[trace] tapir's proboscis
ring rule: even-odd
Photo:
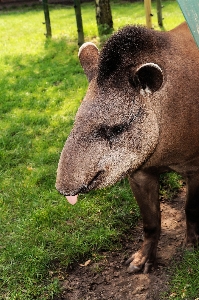
[[[112,35],[105,44],[100,52],[94,44],[88,43],[83,44],[79,51],[79,59],[89,82],[88,90],[83,101],[78,110],[73,128],[61,153],[57,174],[56,187],[59,192],[68,197],[69,202],[73,204],[77,201],[77,195],[110,185],[127,176],[133,193],[139,206],[143,221],[144,240],[140,249],[127,261],[129,273],[133,273],[138,271],[149,272],[156,259],[157,247],[161,229],[161,218],[159,196],[159,177],[162,172],[175,171],[182,175],[186,182],[187,190],[187,195],[185,207],[186,217],[186,226],[185,245],[196,247],[199,241],[199,51],[185,22],[171,31],[165,32],[150,30],[140,26],[127,26]]]

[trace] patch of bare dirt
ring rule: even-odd
[[[141,274],[143,273],[129,275],[126,271],[127,268],[124,263],[127,258],[139,248],[142,242],[142,222],[140,221],[132,233],[132,237],[126,236],[123,242],[122,250],[113,252],[105,252],[101,253],[102,257],[100,261],[96,262],[89,260],[79,265],[75,266],[64,275],[61,281],[62,293],[56,300],[101,300],[106,299],[121,300],[159,300],[162,293],[168,290],[169,269],[173,261],[180,261],[182,253],[182,244],[184,239],[185,229],[185,220],[184,209],[185,191],[183,188],[178,196],[170,201],[161,201],[162,221],[162,234],[159,242],[157,264],[150,274]]]

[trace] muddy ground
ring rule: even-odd
[[[136,251],[140,246],[142,242],[142,225],[141,220],[133,231],[131,235],[125,236],[122,242],[123,246],[122,249],[114,252],[103,252],[99,254],[103,257],[98,262],[94,262],[92,258],[73,267],[65,273],[61,274],[60,280],[62,288],[62,294],[55,300],[101,300],[106,299],[121,300],[159,300],[164,292],[168,292],[168,282],[171,267],[174,261],[179,262],[182,256],[182,244],[184,239],[185,229],[184,200],[185,202],[185,191],[183,188],[177,197],[171,200],[161,200],[162,224],[162,232],[158,248],[158,253],[157,264],[150,274],[142,274],[142,273],[130,275],[126,272],[125,260],[130,257],[132,253]]]

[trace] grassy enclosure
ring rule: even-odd
[[[120,247],[119,240],[121,235],[134,225],[139,216],[139,212],[136,204],[132,197],[128,183],[124,180],[112,187],[86,195],[80,196],[78,204],[73,207],[66,202],[65,198],[59,195],[55,188],[56,170],[61,150],[74,122],[74,117],[87,89],[87,81],[80,66],[77,56],[78,49],[74,8],[69,6],[51,5],[50,12],[53,39],[47,40],[44,35],[45,27],[42,23],[44,19],[42,7],[38,6],[30,8],[25,7],[11,10],[0,10],[0,26],[1,30],[0,41],[0,117],[0,227],[0,299],[53,299],[53,296],[59,293],[59,276],[54,276],[58,268],[62,267],[66,268],[70,263],[88,255],[94,255],[99,249],[111,249]],[[145,24],[144,7],[142,2],[129,3],[116,1],[111,4],[115,30],[127,24]],[[100,41],[97,34],[94,3],[82,4],[82,14],[85,37],[86,41],[93,41],[99,45]],[[163,1],[164,30],[168,30],[183,22],[183,17],[176,1]],[[153,2],[153,26],[158,29],[155,6]]]

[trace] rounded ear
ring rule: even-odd
[[[88,43],[84,43],[80,48],[78,54],[80,62],[88,79],[88,81],[91,81],[95,74],[97,69],[98,63],[99,53],[98,49],[95,44],[94,44],[90,42],[86,42]]]
[[[130,81],[132,85],[136,88],[138,88],[146,91],[150,93],[155,92],[161,88],[163,81],[163,74],[162,70],[157,64],[153,63],[147,63],[138,67],[135,72],[133,76]]]

